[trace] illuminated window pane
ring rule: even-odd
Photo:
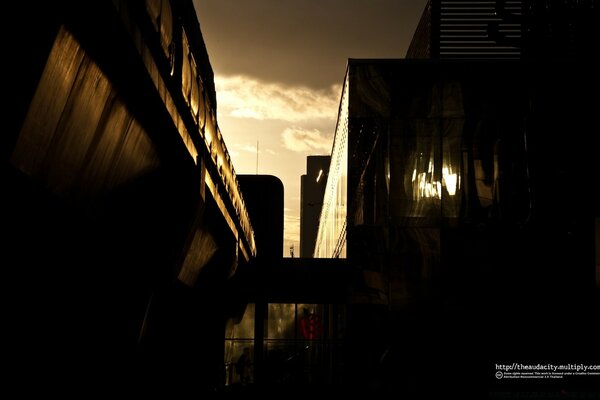
[[[298,304],[297,309],[297,337],[306,340],[313,340],[322,338],[324,329],[323,310],[323,305],[313,304]]]
[[[202,79],[200,77],[199,81],[198,98],[199,105],[198,103],[198,124],[200,129],[204,129],[206,121],[206,117],[208,104],[207,98],[206,100],[202,83]]]
[[[270,339],[294,339],[295,321],[295,304],[269,304],[268,311],[268,318],[267,331],[265,336]]]
[[[162,3],[160,21],[160,26],[161,44],[164,52],[167,57],[171,56],[170,55],[170,47],[172,40],[172,33],[173,21],[170,4],[168,0],[163,0]]]
[[[184,30],[182,33],[182,45],[183,49],[182,66],[182,93],[189,106],[190,99],[190,95],[192,86],[192,70],[190,58],[190,53],[188,41]]]
[[[225,337],[228,339],[254,339],[255,311],[255,303],[247,304],[242,320],[237,322],[231,319],[227,321],[226,329],[226,333]]]
[[[462,186],[461,177],[461,152],[462,136],[465,122],[464,119],[459,118],[455,119],[446,119],[443,121],[442,144],[442,182],[443,189],[442,196],[442,210],[443,216],[453,218],[458,217],[460,210],[462,194],[461,193]]]
[[[197,70],[196,64],[192,56],[190,64],[191,66],[191,85],[190,100],[189,98],[191,110],[195,120],[197,121],[198,112],[199,104],[199,92]]]
[[[253,368],[255,356],[254,353],[254,345],[253,341],[247,340],[225,340],[225,355],[224,359],[225,363],[225,385],[229,385],[241,382],[240,375],[236,369],[236,364],[240,357],[244,353],[244,349],[247,348],[250,356],[250,364],[248,367],[249,383],[253,383],[254,368]]]
[[[335,134],[330,166],[323,201],[323,205],[315,247],[314,256],[320,258],[346,258],[347,193],[348,165],[348,135],[349,91],[348,80],[346,80],[343,90],[338,121]]]

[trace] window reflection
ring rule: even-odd
[[[235,364],[246,348],[252,356],[253,367],[257,360],[261,363],[266,381],[274,384],[283,383],[330,382],[335,371],[340,370],[342,362],[342,342],[344,338],[346,319],[346,305],[322,304],[286,304],[272,303],[267,305],[266,311],[264,338],[254,336],[255,322],[255,304],[249,304],[243,316],[239,321],[229,320],[226,326],[225,353],[225,385],[238,384],[243,383],[237,373]],[[261,354],[255,354],[255,344],[261,340],[263,348]],[[253,375],[249,382],[253,382]],[[254,375],[254,366],[251,370]]]
[[[312,383],[325,382],[331,379],[332,371],[336,370],[336,365],[342,362],[340,350],[345,324],[345,306],[339,305],[307,304],[270,304],[268,308],[268,331],[265,336],[264,346],[265,356],[265,371],[268,381],[274,383]]]
[[[349,105],[348,82],[346,81],[343,90],[339,117],[334,139],[334,144],[324,197],[319,226],[315,247],[314,256],[320,258],[346,258],[347,189],[348,169],[348,137],[349,133],[348,110]]]
[[[268,320],[266,337],[270,339],[294,339],[295,315],[295,304],[269,304],[268,309]]]
[[[241,320],[237,321],[230,319],[227,321],[225,329],[225,345],[224,354],[225,376],[225,385],[229,385],[237,383],[241,383],[241,375],[236,372],[236,363],[244,352],[244,348],[247,348],[250,355],[250,364],[254,365],[254,343],[255,321],[255,304],[251,303],[247,305]],[[252,383],[254,379],[253,374],[255,373],[252,366],[246,372],[249,376],[249,383]]]

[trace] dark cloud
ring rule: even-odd
[[[305,85],[315,88],[341,83],[345,74],[346,60],[350,58],[403,58],[420,16],[427,0],[194,0],[200,23],[215,74],[228,75],[242,74],[256,77],[265,81],[272,81],[295,85]]]

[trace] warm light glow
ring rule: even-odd
[[[451,173],[451,169],[447,167],[443,167],[442,170],[444,186],[445,186],[450,196],[455,196],[459,181],[457,173]]]
[[[209,129],[205,129],[205,140],[209,148],[210,148],[211,144],[213,139],[211,130]]]
[[[438,181],[428,181],[428,176],[431,176],[431,173],[417,173],[416,168],[412,173],[413,178],[412,181],[415,182],[416,180],[417,191],[414,195],[414,198],[417,199],[424,197],[429,198],[434,197],[441,198],[441,183]]]
[[[348,186],[348,164],[349,144],[348,140],[349,132],[348,126],[349,112],[349,83],[346,77],[341,100],[331,156],[331,162],[328,170],[325,190],[314,254],[315,258],[346,258],[346,235]]]
[[[320,180],[323,174],[323,170],[321,168],[319,172],[319,173],[316,179],[317,184]]]
[[[413,173],[413,182],[417,181],[418,195],[417,197],[434,197],[441,198],[442,186],[441,182],[437,181],[427,181],[427,173],[421,173],[417,175],[415,170]],[[457,174],[444,173],[443,180],[449,195],[453,197],[456,193],[458,178]]]
[[[264,82],[248,76],[227,76],[217,75],[215,79],[220,115],[238,118],[245,118],[261,120],[279,120],[296,122],[317,119],[333,119],[337,112],[340,89],[339,85],[333,85],[326,89],[316,90],[312,88],[286,85],[278,83]]]

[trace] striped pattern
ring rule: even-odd
[[[475,58],[489,58],[516,59],[521,57],[522,28],[522,0],[493,1],[495,0],[477,1],[441,0],[432,2],[432,20],[440,22],[432,25],[432,49],[439,58],[448,59]]]
[[[566,59],[597,58],[600,39],[600,0],[430,0],[425,9],[405,58],[436,59]]]

